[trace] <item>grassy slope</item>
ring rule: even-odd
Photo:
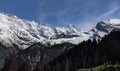
[[[116,65],[118,64],[114,65],[101,65],[96,67],[84,69],[79,69],[76,71],[97,71],[105,69],[107,66],[107,68],[110,67],[120,67],[120,65]]]

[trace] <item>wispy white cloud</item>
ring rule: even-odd
[[[112,0],[107,3],[104,3],[103,6],[99,6],[103,4],[98,2],[100,1],[98,0],[92,0],[89,2],[85,2],[90,0],[75,0],[76,2],[74,5],[74,0],[65,0],[65,1],[63,0],[63,2],[66,2],[64,6],[64,7],[59,9],[59,7],[57,8],[58,10],[51,11],[53,10],[51,10],[52,8],[49,9],[49,8],[48,6],[48,11],[47,12],[44,6],[46,6],[48,2],[44,2],[44,1],[40,3],[40,7],[38,11],[38,16],[37,16],[40,21],[45,21],[48,17],[57,20],[57,22],[55,21],[56,24],[60,25],[66,25],[64,24],[72,23],[78,26],[80,26],[81,29],[88,30],[96,25],[97,23],[98,22],[102,20],[105,20],[113,17],[116,12],[120,10],[119,9],[120,5],[119,5],[118,1]],[[101,1],[105,2],[103,0]],[[79,17],[79,18],[76,17],[80,16]],[[75,20],[73,21],[70,20]],[[50,5],[51,7],[51,4]],[[107,5],[104,5],[105,4]],[[76,16],[77,15],[79,16]],[[59,24],[58,23],[59,21]]]
[[[110,9],[105,12],[101,14],[96,16],[95,14],[95,16],[93,15],[89,16],[91,15],[85,17],[83,22],[79,22],[81,21],[78,22],[82,24],[78,24],[80,27],[81,28],[84,30],[88,30],[93,27],[95,27],[95,26],[97,23],[98,22],[102,20],[110,19],[115,13],[116,12],[119,10],[119,6],[115,5],[113,8],[113,6],[109,6],[112,8],[108,8]]]
[[[43,14],[38,14],[37,20],[38,19],[40,21],[42,21],[48,17],[49,15],[49,13],[41,13]]]
[[[119,7],[114,7],[116,8],[113,8],[104,13],[98,17],[94,19],[98,21],[99,20],[104,19],[112,15],[118,10],[119,10]]]
[[[61,17],[65,16],[65,14],[70,10],[66,9],[61,10],[57,11],[56,16],[57,18],[61,18]]]

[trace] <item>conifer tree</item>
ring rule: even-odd
[[[25,64],[25,71],[32,71],[32,67],[30,59],[29,58]]]
[[[39,61],[37,64],[36,69],[35,67],[35,71],[44,71],[44,67],[42,63],[42,62]]]
[[[5,64],[3,70],[4,71],[17,71],[18,67],[18,65],[15,53],[13,52],[10,56],[10,58],[6,59]]]
[[[65,71],[69,71],[69,59],[67,57],[66,62],[66,66]]]

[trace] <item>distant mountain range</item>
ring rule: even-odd
[[[17,45],[19,49],[25,49],[31,45],[35,43],[41,42],[39,43],[45,44],[49,43],[51,45],[58,44],[62,43],[67,42],[74,44],[76,44],[80,43],[80,42],[88,39],[99,38],[103,37],[104,35],[109,33],[109,32],[113,30],[111,29],[120,28],[120,19],[111,19],[104,21],[99,22],[94,28],[89,31],[85,32],[73,25],[69,25],[66,27],[58,27],[52,28],[43,23],[40,22],[30,21],[22,19],[19,18],[14,15],[3,13],[1,11],[0,16],[0,41],[3,45],[8,46],[13,46],[13,44]]]
[[[0,63],[4,64],[3,63],[4,59],[9,56],[9,52],[10,54],[13,50],[16,52],[18,59],[20,59],[22,61],[26,61],[26,60],[29,56],[33,62],[38,62],[42,57],[42,61],[45,63],[49,62],[51,60],[69,49],[75,47],[72,45],[76,45],[83,41],[85,41],[89,39],[93,40],[94,39],[100,39],[111,32],[114,29],[120,29],[120,19],[110,19],[105,21],[101,21],[93,28],[88,31],[83,31],[77,27],[73,25],[69,25],[66,27],[58,27],[52,28],[43,23],[40,22],[30,21],[22,19],[19,18],[14,15],[8,14],[1,12],[0,15]]]

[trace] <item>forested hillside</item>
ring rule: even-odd
[[[18,60],[17,62],[17,57],[16,57],[13,52],[13,54],[11,54],[11,57],[7,58],[6,61],[4,68],[3,67],[2,71],[33,71],[31,70],[36,71],[75,71],[76,69],[83,68],[89,68],[94,67],[99,65],[108,64],[106,63],[113,64],[118,63],[119,65],[120,61],[120,32],[118,29],[117,31],[113,31],[109,34],[104,37],[100,40],[96,41],[97,40],[90,41],[92,40],[85,41],[83,42],[78,45],[74,45],[74,48],[69,49],[67,52],[65,52],[58,56],[54,59],[48,63],[46,64],[42,63],[42,61],[39,61],[36,66],[36,67],[33,68],[32,66],[34,66],[31,62],[29,58],[28,59],[26,62],[21,65],[20,65]]]
[[[50,67],[49,71],[73,71],[80,68],[89,68],[94,67],[100,65],[107,64],[105,63],[113,64],[118,63],[119,65],[120,61],[120,36],[119,38],[120,34],[120,31],[113,31],[108,35],[107,35],[103,38],[101,39],[103,40],[98,40],[98,43],[96,40],[90,41],[92,40],[85,41],[81,43],[77,46],[76,46],[67,52],[61,55],[55,59],[47,65],[48,67],[49,69]]]

